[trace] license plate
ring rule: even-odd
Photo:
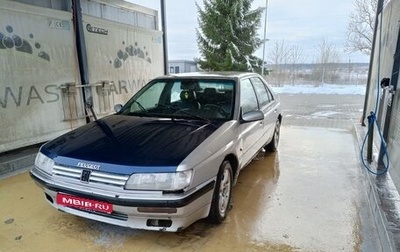
[[[87,199],[79,197],[69,195],[58,193],[57,196],[57,204],[70,207],[77,208],[98,212],[105,212],[103,213],[111,214],[113,210],[113,205],[108,203],[94,200]]]

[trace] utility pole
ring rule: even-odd
[[[265,60],[265,44],[268,40],[266,39],[267,25],[267,21],[268,5],[268,0],[266,0],[265,12],[264,27],[263,45],[263,51],[262,60],[262,64],[261,75],[264,76]]]

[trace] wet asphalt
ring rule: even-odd
[[[33,182],[26,171],[11,177],[0,180],[0,251],[254,251],[382,251],[367,198],[357,151],[357,142],[354,131],[354,124],[359,123],[363,106],[363,95],[289,95],[281,94],[284,116],[279,149],[276,153],[260,153],[254,161],[242,171],[233,192],[233,206],[225,222],[217,227],[202,220],[195,223],[180,233],[166,233],[127,229],[80,218],[57,211],[46,203],[43,193]]]
[[[280,96],[282,103],[284,118],[284,125],[289,126],[313,127],[332,128],[353,130],[355,124],[359,124],[362,114],[364,103],[364,95],[346,95],[324,94],[281,94]]]

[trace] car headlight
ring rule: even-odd
[[[35,160],[35,166],[41,170],[49,174],[52,174],[54,163],[54,161],[45,155],[40,152],[38,152],[38,153]]]
[[[176,191],[181,190],[189,186],[192,178],[192,170],[187,171],[171,173],[148,173],[134,174],[130,176],[125,185],[125,189],[132,190],[153,190],[172,191]]]

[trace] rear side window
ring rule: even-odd
[[[260,107],[262,107],[266,105],[271,101],[270,98],[271,97],[263,82],[258,78],[254,78],[256,77],[250,79],[253,85],[260,105]]]
[[[242,113],[246,113],[246,112],[258,110],[258,106],[257,99],[254,89],[249,79],[245,79],[241,81],[240,86],[240,104],[242,109]]]

